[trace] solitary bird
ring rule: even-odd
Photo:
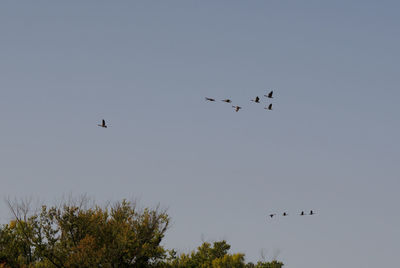
[[[105,128],[107,128],[107,126],[104,119],[102,120],[102,124],[98,124],[98,126]]]
[[[272,104],[268,104],[270,105],[264,108],[264,109],[268,110],[272,110]]]
[[[315,211],[314,213],[312,209],[309,214],[310,215],[314,215],[315,213]]]
[[[302,211],[300,215],[303,216],[305,215],[304,211]]]
[[[250,100],[256,103],[260,103],[260,99],[257,95],[256,98],[254,100]]]
[[[212,98],[205,97],[205,98],[207,101],[211,101],[214,102],[216,100]]]
[[[229,103],[233,102],[229,99],[225,99],[221,101],[228,103]]]
[[[283,216],[287,216],[289,215],[285,212],[281,215]]]
[[[270,214],[269,217],[272,218],[277,214]]]
[[[268,98],[273,98],[273,91],[270,91],[267,95],[263,95]]]

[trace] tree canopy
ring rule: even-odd
[[[251,263],[246,263],[244,253],[229,254],[230,245],[225,241],[219,241],[212,243],[205,242],[192,252],[179,254],[173,249],[167,249],[160,244],[169,226],[170,219],[166,212],[158,208],[152,209],[147,208],[140,210],[132,203],[124,200],[113,205],[104,208],[97,206],[87,208],[81,205],[70,204],[48,207],[43,205],[40,210],[28,216],[25,210],[21,210],[17,207],[9,206],[15,218],[0,227],[0,267],[127,267],[158,267],[173,268],[183,267],[225,268],[232,267],[280,268],[284,265],[278,261]]]

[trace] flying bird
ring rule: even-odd
[[[260,99],[257,95],[256,98],[254,100],[250,100],[256,103],[260,103]]]
[[[272,218],[277,214],[270,214],[269,217]]]
[[[273,98],[273,91],[270,91],[267,95],[263,95],[268,98]]]
[[[312,209],[309,214],[310,215],[314,215],[315,213],[315,211],[314,213]]]
[[[225,99],[221,101],[228,103],[229,103],[233,102],[229,99]]]
[[[98,126],[105,128],[107,128],[107,126],[104,119],[102,120],[102,124],[98,124]]]
[[[270,105],[266,107],[263,109],[270,110],[274,110],[272,108],[272,104],[268,104]]]
[[[234,110],[237,112],[241,109],[243,108],[239,106],[231,106],[236,109]]]
[[[304,216],[305,214],[303,210],[300,214],[300,216]]]
[[[209,101],[214,102],[216,100],[212,98],[205,97],[206,100]]]
[[[281,215],[283,216],[287,216],[289,215],[285,212]]]

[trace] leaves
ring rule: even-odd
[[[146,209],[141,213],[136,212],[134,205],[124,200],[114,205],[111,209],[96,207],[85,209],[79,206],[65,205],[60,208],[43,206],[40,213],[31,216],[26,223],[20,219],[11,222],[0,229],[0,263],[5,263],[13,267],[20,267],[24,264],[42,264],[46,263],[47,267],[96,267],[100,265],[104,267],[130,267],[137,265],[145,265],[163,258],[166,251],[159,245],[169,225],[169,217],[165,212],[158,209]]]
[[[33,213],[29,218],[26,212],[20,218],[18,213],[14,213],[15,220],[0,227],[0,267],[33,267],[37,268],[56,267],[120,267],[189,268],[193,267],[214,268],[280,268],[284,265],[279,262],[259,262],[255,265],[251,263],[245,263],[244,253],[229,254],[230,246],[225,240],[212,243],[206,242],[199,246],[196,250],[186,254],[179,254],[174,250],[167,250],[160,244],[169,226],[170,218],[166,213],[158,208],[152,209],[146,208],[140,212],[131,202],[124,200],[109,207],[87,206],[81,202],[66,204],[56,207],[42,206],[40,211]],[[26,206],[22,207],[27,211]]]

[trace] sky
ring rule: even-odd
[[[248,261],[256,261],[263,255],[269,260],[275,257],[284,262],[286,268],[397,267],[400,246],[399,181],[400,144],[399,105],[400,22],[398,1],[316,1],[269,0],[265,1],[49,1],[0,1],[0,198],[38,198],[50,204],[68,194],[87,194],[100,202],[137,199],[141,205],[153,207],[159,204],[168,210],[173,222],[163,242],[166,247],[186,252],[206,241],[225,239],[232,245],[232,252],[244,252]],[[263,97],[263,104],[252,103],[249,99],[266,94],[270,89],[274,89],[273,112],[262,109],[269,102]],[[0,202],[0,221],[6,223],[10,215],[4,203]],[[218,100],[228,98],[244,108],[237,114],[230,105]],[[270,220],[266,215],[285,211],[290,215]],[[315,216],[299,217],[299,212],[311,210],[318,212]],[[96,126],[104,117],[110,128],[103,129]],[[204,97],[215,97],[216,103],[205,102]]]

